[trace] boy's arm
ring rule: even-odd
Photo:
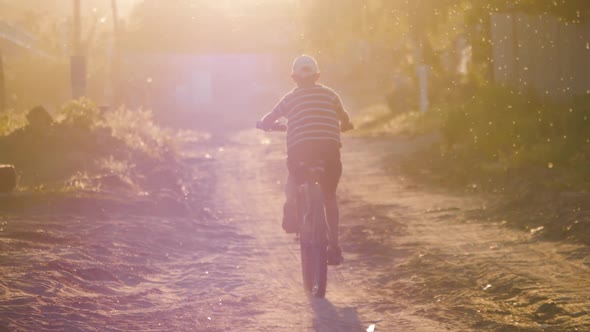
[[[274,123],[280,118],[284,116],[284,99],[285,101],[284,97],[275,107],[272,111],[263,116],[262,120],[261,118],[261,123],[263,128],[271,128]]]
[[[336,95],[335,105],[335,109],[339,117],[341,124],[341,130],[344,131],[350,130],[354,128],[354,126],[351,121],[349,113],[345,110],[339,97],[339,96]]]

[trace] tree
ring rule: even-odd
[[[5,111],[6,101],[5,83],[4,70],[4,62],[1,50],[0,51],[0,113],[2,113]]]
[[[211,1],[197,0],[172,0],[164,2],[157,0],[145,0],[137,5],[131,15],[122,42],[126,47],[146,51],[159,51],[188,52],[203,49],[216,49],[231,35],[233,23],[223,11],[211,5]]]

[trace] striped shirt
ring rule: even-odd
[[[287,149],[289,150],[303,142],[336,142],[340,147],[340,122],[343,117],[345,112],[341,101],[338,95],[330,89],[324,86],[318,84],[308,87],[298,87],[282,98],[271,113],[272,118],[286,117],[287,121]]]

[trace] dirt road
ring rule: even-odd
[[[447,193],[428,192],[413,185],[398,172],[396,163],[384,164],[393,156],[406,153],[408,143],[352,138],[346,141],[343,156],[345,172],[340,189],[342,220],[341,235],[347,263],[329,271],[329,287],[326,300],[311,299],[301,291],[297,244],[280,230],[284,160],[280,137],[248,131],[235,136],[218,156],[217,209],[252,239],[249,249],[256,253],[243,261],[249,283],[238,291],[255,299],[258,312],[244,329],[255,331],[365,331],[374,323],[376,331],[586,331],[590,330],[590,289],[588,248],[560,243],[535,241],[534,236],[506,228],[502,220],[481,222],[467,219],[470,211],[485,208],[485,200],[481,198],[451,196]],[[418,140],[410,144],[425,144]]]
[[[340,267],[330,268],[326,300],[311,299],[302,291],[297,243],[280,229],[283,182],[286,176],[281,135],[246,130],[206,147],[207,161],[200,160],[195,170],[209,169],[207,185],[192,186],[203,200],[200,213],[190,216],[154,216],[121,210],[88,214],[29,211],[22,215],[6,215],[0,219],[0,331],[367,331],[373,324],[376,331],[590,331],[589,248],[565,243],[539,241],[534,235],[506,228],[503,220],[480,221],[470,219],[471,211],[486,208],[483,197],[459,197],[420,188],[400,174],[394,158],[407,152],[408,142],[348,137],[343,152],[344,174],[339,191],[341,204],[341,236],[346,262]]]

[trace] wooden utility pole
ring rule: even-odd
[[[73,0],[73,49],[74,55],[81,55],[82,51],[81,40],[81,7],[80,0]]]
[[[72,44],[73,48],[70,62],[71,74],[72,96],[75,100],[86,95],[86,59],[82,45],[81,36],[81,7],[80,0],[73,0],[73,25]]]
[[[5,111],[6,103],[5,82],[4,73],[4,66],[3,57],[1,51],[0,52],[0,113],[1,113]]]
[[[120,67],[119,62],[119,39],[120,37],[119,22],[117,0],[111,0],[111,4],[113,25],[113,34],[112,49],[110,63],[110,71],[111,76],[110,85],[105,89],[108,93],[108,101],[111,105],[112,108],[115,103],[120,102],[121,96],[120,88],[119,83],[119,71]]]
[[[115,41],[118,37],[119,28],[118,23],[118,11],[117,0],[112,0],[111,2],[113,21],[113,30],[115,38]]]

